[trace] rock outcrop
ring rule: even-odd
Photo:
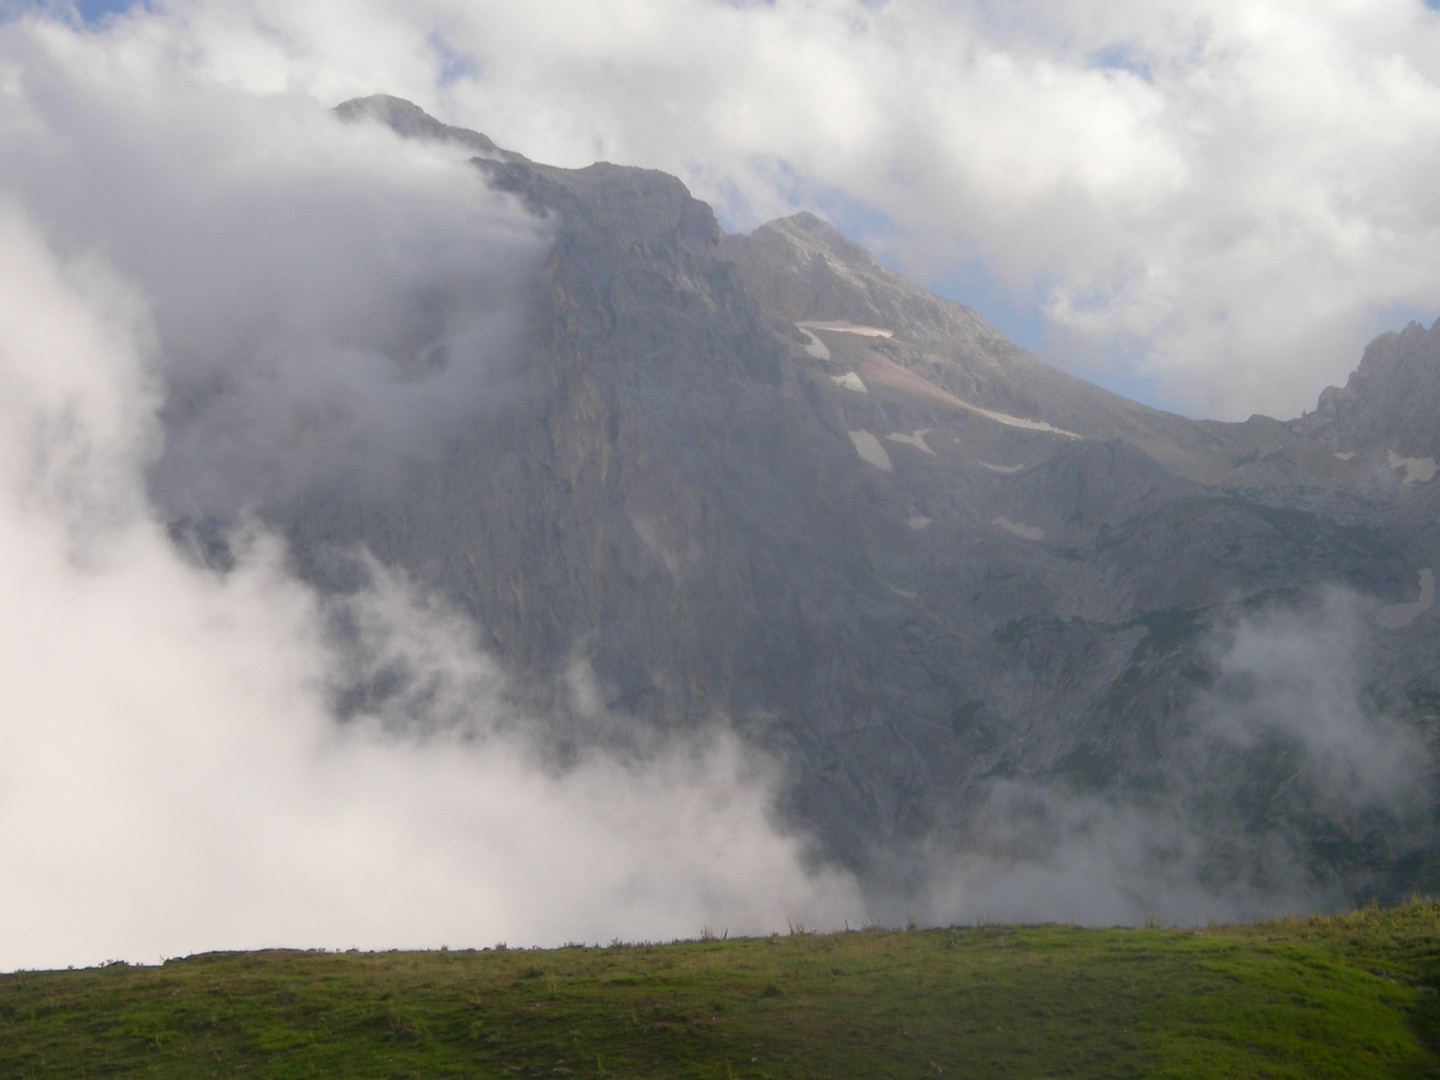
[[[1413,321],[1401,332],[1383,334],[1368,345],[1360,363],[1344,387],[1329,387],[1321,393],[1316,410],[1293,422],[1293,429],[1330,447],[1333,452],[1363,456],[1378,451],[1416,459],[1440,457],[1440,321],[1428,330]]]

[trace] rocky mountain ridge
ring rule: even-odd
[[[965,306],[938,298],[890,271],[816,216],[799,213],[742,236],[724,236],[708,207],[667,174],[605,164],[572,171],[538,164],[383,96],[345,103],[338,116],[465,146],[484,180],[553,222],[556,236],[534,287],[522,377],[525,390],[384,497],[323,488],[260,509],[286,533],[307,576],[328,589],[352,588],[350,552],[361,546],[457,603],[484,628],[490,650],[578,733],[594,708],[563,688],[593,684],[607,714],[659,729],[702,725],[719,715],[787,764],[786,817],[818,839],[817,856],[846,863],[879,890],[919,887],[928,851],[994,848],[997,793],[1027,783],[1040,797],[1209,808],[1201,865],[1212,887],[1281,888],[1267,851],[1297,852],[1309,881],[1350,896],[1440,884],[1434,778],[1440,687],[1433,665],[1440,624],[1425,602],[1423,571],[1440,566],[1434,478],[1440,396],[1440,324],[1377,339],[1347,386],[1322,393],[1318,410],[1294,421],[1196,422],[1131,402],[1040,363]],[[1337,797],[1297,765],[1306,737],[1286,734],[1263,761],[1205,733],[1219,701],[1259,709],[1223,658],[1237,620],[1272,609],[1317,612],[1318,596],[1337,586],[1359,595],[1355,715],[1383,714],[1425,747],[1426,805],[1399,814]]]
[[[1388,467],[1405,469],[1405,482],[1427,482],[1434,477],[1434,460],[1440,453],[1440,385],[1435,376],[1440,367],[1440,322],[1428,330],[1413,321],[1403,331],[1384,334],[1368,345],[1359,365],[1344,387],[1329,387],[1321,393],[1316,410],[1292,422],[1293,429],[1326,445],[1336,454],[1347,458],[1383,452]],[[1416,463],[1408,466],[1394,462],[1391,458],[1408,459]]]

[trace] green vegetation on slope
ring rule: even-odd
[[[928,931],[877,931],[595,948],[370,954],[279,951],[198,956],[154,966],[0,975],[0,1075],[7,1077],[666,1077],[1268,1077],[1440,1077],[1440,903],[1414,903],[1400,908],[1205,930],[986,926]]]

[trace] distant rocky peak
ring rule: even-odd
[[[784,239],[793,249],[797,257],[818,258],[845,270],[857,271],[864,275],[899,277],[877,264],[868,251],[856,244],[828,222],[812,213],[805,211],[788,217],[774,220],[761,227],[758,233],[773,233]]]
[[[885,326],[907,311],[910,319],[919,313],[928,325],[943,322],[942,302],[876,262],[867,252],[814,214],[804,212],[764,224],[748,236],[729,236],[722,242],[721,255],[735,263],[774,314],[793,321],[818,320],[846,320]]]
[[[1330,386],[1321,393],[1315,410],[1292,422],[1292,428],[1322,441],[1338,454],[1384,452],[1404,458],[1440,458],[1440,319],[1429,330],[1413,321],[1404,330],[1380,335],[1367,346],[1361,361],[1344,387]]]
[[[815,214],[801,213],[764,224],[748,236],[727,236],[721,241],[720,255],[737,266],[748,287],[773,316],[794,322],[845,322],[883,329],[948,355],[954,352],[1018,359],[1021,351],[968,306],[939,297],[877,262],[871,255]]]
[[[378,94],[345,101],[333,109],[334,114],[344,122],[373,120],[384,124],[403,137],[435,140],[457,144],[478,154],[495,157],[504,160],[525,160],[522,156],[499,148],[488,136],[475,131],[444,124],[410,101],[389,95]]]
[[[475,131],[444,124],[413,103],[394,96],[379,94],[344,102],[332,110],[344,122],[372,120],[385,124],[402,137],[438,140],[462,146],[476,154],[475,163],[483,168],[493,186],[521,196],[538,212],[558,211],[569,229],[602,230],[646,243],[690,246],[710,251],[722,236],[709,205],[693,198],[680,179],[659,171],[600,162],[581,169],[566,169],[532,162],[523,155],[498,147],[489,137]]]

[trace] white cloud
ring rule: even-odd
[[[239,414],[230,442],[184,444],[202,479],[338,465],[269,452],[290,413],[315,405],[336,422],[335,461],[368,447],[382,460],[421,453],[452,398],[483,401],[502,382],[487,359],[522,313],[517,296],[546,245],[543,230],[483,187],[465,163],[364,128],[343,128],[305,99],[195,81],[165,50],[24,22],[0,29],[0,653],[0,970],[264,945],[396,947],[694,936],[704,925],[740,932],[861,917],[855,885],[841,873],[809,870],[801,840],[780,833],[769,818],[777,771],[721,730],[626,756],[583,750],[562,768],[543,753],[544,724],[506,704],[505,683],[464,619],[377,568],[374,587],[346,600],[323,600],[289,574],[278,541],[257,528],[236,539],[237,567],[223,575],[189,564],[149,508],[145,472],[177,451],[162,445],[160,416],[177,384],[216,382]],[[358,675],[401,668],[408,688],[339,722],[334,693]],[[441,287],[458,288],[445,317],[417,330],[395,314]],[[448,365],[406,374],[409,355],[437,341],[453,347]],[[340,604],[360,648],[344,647],[328,632]]]
[[[1434,847],[1429,781],[1436,755],[1413,729],[1378,710],[1365,691],[1361,657],[1376,647],[1370,627],[1377,605],[1347,591],[1331,589],[1296,609],[1275,609],[1242,618],[1208,638],[1216,679],[1175,722],[1176,733],[1158,781],[1094,792],[1063,781],[1028,778],[993,780],[965,835],[948,850],[939,844],[925,854],[934,874],[919,909],[938,923],[1000,917],[1010,920],[1137,924],[1151,917],[1182,924],[1218,919],[1248,919],[1331,908],[1392,888],[1383,871]],[[1091,761],[1108,761],[1105,748],[1090,746]],[[1384,856],[1366,846],[1386,836]]]
[[[0,37],[0,68],[13,74],[0,119],[0,182],[25,201],[63,249],[97,248],[144,291],[154,312],[169,386],[169,444],[154,481],[172,514],[233,513],[263,496],[292,494],[320,477],[347,471],[383,483],[398,459],[430,453],[506,379],[524,317],[520,296],[548,248],[548,226],[485,187],[461,151],[402,142],[374,124],[345,129],[312,100],[292,95],[264,96],[195,79],[158,53],[133,63],[108,41],[44,26]]]
[[[1407,312],[1434,313],[1440,304],[1440,264],[1433,258],[1440,206],[1428,180],[1440,159],[1440,15],[1416,0],[1252,5],[1221,0],[1173,0],[1164,4],[887,2],[784,0],[767,6],[668,0],[309,3],[170,3],[163,14],[109,32],[138,49],[179,51],[210,77],[267,92],[303,92],[325,102],[384,88],[545,161],[581,166],[596,157],[675,170],[735,220],[753,222],[814,202],[852,201],[889,217],[899,230],[886,238],[890,256],[926,277],[973,259],[1047,312],[1057,360],[1081,363],[1124,357],[1192,412],[1241,417],[1254,409],[1292,415],[1353,366],[1365,338]]]

